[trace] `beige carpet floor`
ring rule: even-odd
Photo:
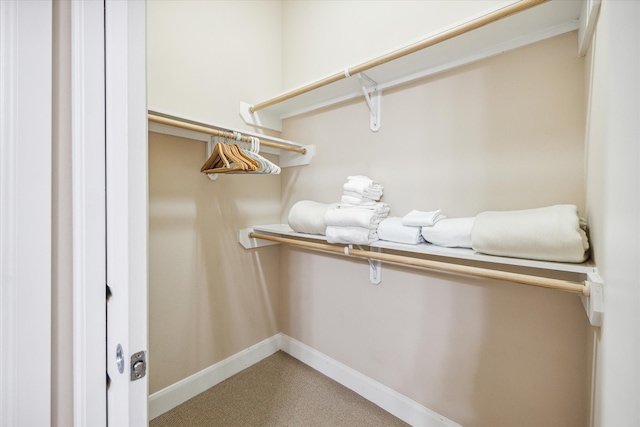
[[[250,367],[151,421],[149,427],[180,426],[284,426],[379,427],[407,426],[407,424],[348,389],[283,352],[279,352]]]

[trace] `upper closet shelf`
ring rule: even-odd
[[[369,245],[369,247],[444,257],[495,264],[499,264],[548,270],[562,272],[585,274],[598,272],[596,267],[590,260],[580,264],[532,260],[481,254],[471,249],[461,248],[447,248],[426,243],[414,245],[396,243],[388,241],[379,240]],[[257,232],[263,232],[277,235],[326,241],[325,236],[294,232],[288,224],[272,224],[255,226],[251,229]],[[256,243],[240,240],[241,244],[246,248],[255,247]]]
[[[579,29],[580,33],[578,51],[584,53],[595,16],[594,8],[599,4],[599,0],[524,0],[517,2],[511,1],[470,19],[432,33],[417,41],[357,65],[345,68],[318,80],[255,104],[241,103],[239,112],[247,124],[281,131],[283,119],[364,95],[371,112],[371,129],[376,131],[380,124],[380,95],[383,90],[477,61],[542,40]]]
[[[579,264],[552,262],[487,255],[463,248],[447,248],[426,243],[414,245],[403,244],[379,240],[369,245],[369,250],[351,245],[329,245],[324,236],[294,232],[288,224],[272,224],[239,230],[238,241],[246,250],[281,243],[367,259],[370,266],[370,279],[373,284],[381,283],[382,261],[460,274],[464,274],[560,290],[580,295],[584,307],[591,324],[595,326],[601,326],[603,313],[603,282],[594,264],[589,261]],[[526,268],[527,273],[515,273],[513,267]],[[573,281],[559,279],[560,276],[571,276]]]
[[[149,131],[211,143],[213,135],[250,143],[250,137],[257,137],[260,141],[261,151],[273,154],[280,155],[279,163],[280,167],[286,167],[308,165],[315,154],[315,145],[304,146],[293,142],[270,136],[208,123],[201,122],[187,117],[151,109],[148,112]]]

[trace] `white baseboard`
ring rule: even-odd
[[[208,389],[277,352],[280,348],[281,335],[277,334],[263,341],[182,380],[149,396],[149,420],[153,419],[183,403]]]
[[[343,364],[296,340],[283,334],[279,333],[199,372],[151,395],[149,399],[149,418],[152,419],[170,410],[193,397],[280,350],[288,354],[362,396],[383,409],[413,426],[428,427],[461,427],[460,425],[436,413],[403,395]]]
[[[384,385],[337,361],[302,343],[281,333],[281,350],[311,367],[344,386],[357,393],[388,412],[413,426],[428,427],[461,427],[460,425],[442,416]]]

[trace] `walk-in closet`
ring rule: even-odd
[[[638,37],[620,1],[240,1],[152,1],[147,2],[149,293],[149,417],[155,418],[215,385],[281,351],[348,388],[408,424],[424,426],[573,426],[606,425],[629,410],[606,395],[605,382],[620,381],[619,392],[639,386],[624,383],[616,366],[629,366],[619,324],[638,323],[638,301],[623,301],[636,284],[637,262],[625,258],[625,253],[637,253],[637,239],[624,243],[624,226],[637,233],[636,221],[622,211],[638,212],[637,175],[629,133],[612,142],[619,128],[611,109],[638,107],[627,90],[638,90],[637,80],[624,88],[623,58],[613,28]],[[404,217],[412,211],[443,213],[447,219],[478,219],[482,213],[524,211],[564,205],[574,206],[585,234],[584,258],[567,262],[552,258],[483,254],[471,247],[455,248],[420,241],[405,245],[378,240],[330,245],[323,233],[312,235],[292,229],[291,210],[302,200],[328,205],[343,202],[345,183],[354,176],[368,178],[380,188],[377,200],[388,208],[387,217]],[[609,281],[617,282],[618,295],[609,297]]]
[[[0,426],[307,426],[640,427],[640,41],[640,0],[0,0]]]

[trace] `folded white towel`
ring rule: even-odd
[[[406,226],[402,224],[402,217],[390,217],[381,221],[378,227],[378,235],[380,240],[409,244],[418,244],[424,242],[424,240],[421,234],[421,228],[413,226]]]
[[[494,211],[482,212],[476,218],[472,234],[472,246],[474,250],[493,255],[562,262],[571,262],[580,263],[586,259],[589,246],[585,231],[581,227],[583,220],[579,217],[576,205],[557,205],[548,207],[524,210],[498,212]]]
[[[352,197],[359,197],[366,198],[378,201],[381,197],[383,193],[383,186],[366,176],[360,175],[349,176],[346,183],[343,186],[345,194]]]
[[[442,219],[432,226],[426,226],[421,228],[422,235],[426,241],[435,245],[447,247],[458,247],[471,248],[471,234],[475,218],[460,218]]]
[[[379,184],[375,184],[367,186],[362,184],[362,182],[348,182],[343,185],[343,189],[346,194],[359,195],[365,197],[371,198],[375,200],[379,200],[383,193],[383,187]]]
[[[341,197],[341,203],[356,205],[369,205],[377,203],[375,199],[357,196],[347,195],[349,194],[343,194]]]
[[[371,229],[375,229],[382,220],[388,216],[389,208],[387,204],[379,202],[369,206],[365,206],[345,204],[337,204],[334,208],[330,209],[325,212],[324,221],[327,226],[345,226],[362,227]]]
[[[307,200],[303,200],[294,204],[290,210],[288,217],[289,226],[295,231],[301,233],[315,234],[324,235],[326,227],[324,220],[325,213],[336,206],[336,204],[328,204]]]
[[[335,209],[345,209],[364,210],[368,210],[373,211],[378,214],[388,214],[390,210],[389,205],[383,202],[373,202],[369,203],[357,205],[345,203],[340,203],[336,204]]]
[[[407,214],[402,218],[402,224],[409,226],[431,226],[440,220],[447,217],[441,212],[443,211],[439,209],[435,211],[424,212],[417,210],[413,210]]]
[[[349,191],[345,190],[342,195],[360,199],[365,200],[379,201],[382,195],[382,192],[374,194],[372,193],[367,193],[363,194],[353,191]]]
[[[327,226],[342,226],[346,227],[350,226],[357,227],[362,227],[371,229],[375,229],[383,218],[375,213],[375,212],[371,210],[339,209],[331,209],[325,212],[324,221]]]
[[[329,243],[348,244],[358,244],[367,245],[378,240],[378,235],[376,230],[359,227],[326,226],[326,238]]]
[[[382,185],[370,179],[367,178],[363,179],[349,179],[343,186],[344,191],[351,191],[363,194],[366,192],[374,192],[379,191],[383,189]]]
[[[353,175],[347,177],[347,181],[348,183],[352,183],[356,185],[365,185],[370,186],[374,185],[378,185],[380,184],[376,182],[367,176],[363,175]]]

